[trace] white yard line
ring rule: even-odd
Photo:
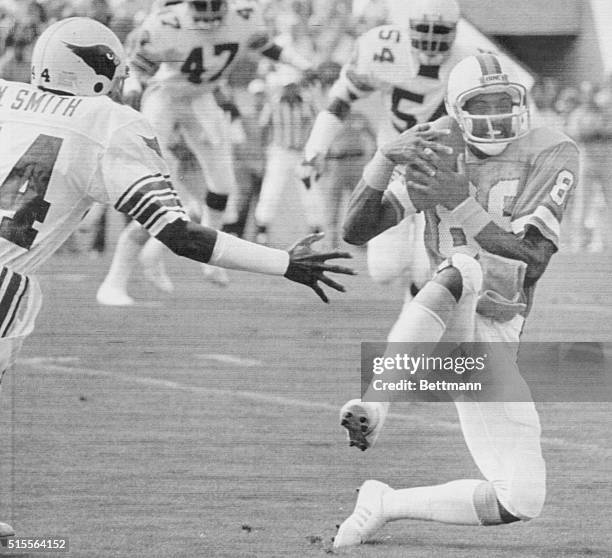
[[[257,366],[261,366],[264,364],[260,361],[255,359],[249,359],[226,354],[208,353],[197,353],[193,355],[197,358],[219,362],[227,364],[231,364],[241,366],[250,367]]]
[[[222,389],[190,385],[168,380],[105,370],[85,368],[78,366],[78,357],[34,357],[19,359],[17,364],[26,366],[39,372],[51,373],[55,372],[70,373],[89,376],[104,377],[148,386],[164,388],[211,397],[223,397],[304,409],[331,411],[336,415],[339,411],[339,406],[328,403],[298,399],[294,398],[266,393],[235,389]],[[594,443],[586,443],[574,442],[561,438],[556,437],[542,436],[543,444],[553,447],[574,451],[583,452],[590,455],[596,454],[607,457],[612,458],[612,448],[606,448]],[[436,419],[430,416],[425,417],[414,414],[409,415],[394,413],[389,413],[389,417],[397,421],[406,422],[415,427],[423,427],[441,430],[456,431],[460,430],[458,422]]]

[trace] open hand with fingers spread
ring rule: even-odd
[[[313,289],[323,302],[328,303],[329,299],[319,284],[319,281],[340,292],[345,292],[344,286],[326,276],[324,272],[338,273],[348,275],[356,275],[353,269],[341,266],[328,264],[326,260],[341,258],[352,258],[350,253],[337,251],[321,253],[315,252],[312,248],[312,244],[324,237],[324,233],[316,233],[308,236],[298,241],[288,249],[290,260],[285,276],[289,280],[305,285]]]

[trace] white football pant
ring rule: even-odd
[[[287,149],[276,145],[272,145],[268,147],[266,166],[260,196],[255,212],[255,218],[258,225],[263,226],[269,226],[276,216],[284,189],[288,184],[298,189],[306,221],[310,229],[322,229],[325,214],[318,184],[313,184],[310,189],[306,189],[299,179],[296,170],[303,158],[301,150]]]

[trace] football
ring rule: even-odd
[[[452,148],[454,153],[450,154],[437,152],[438,157],[442,160],[441,167],[446,170],[457,171],[457,159],[458,155],[464,152],[465,146],[465,142],[460,128],[455,119],[446,115],[430,123],[431,128],[439,130],[449,129],[451,133],[447,136],[443,136],[439,139],[436,142]],[[415,170],[414,165],[408,165],[406,169],[408,177],[411,170]]]

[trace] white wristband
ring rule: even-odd
[[[492,220],[491,216],[473,197],[469,197],[451,211],[451,215],[461,223],[461,227],[468,237],[475,238]]]
[[[384,196],[389,202],[397,208],[401,207],[401,218],[416,214],[418,211],[413,204],[408,193],[404,179],[396,179],[391,182],[384,194]]]
[[[271,248],[246,241],[222,232],[217,232],[217,237],[209,263],[220,267],[266,274],[283,276],[287,270],[289,263],[289,253],[285,251]]]
[[[376,153],[364,169],[362,177],[365,183],[370,187],[377,190],[382,191],[386,190],[391,178],[395,165],[395,164],[379,151],[376,151]]]
[[[323,110],[317,116],[311,132],[307,141],[304,151],[304,157],[306,161],[310,161],[319,154],[323,155],[327,154],[331,144],[337,135],[343,128],[344,124],[339,118],[327,110]]]

